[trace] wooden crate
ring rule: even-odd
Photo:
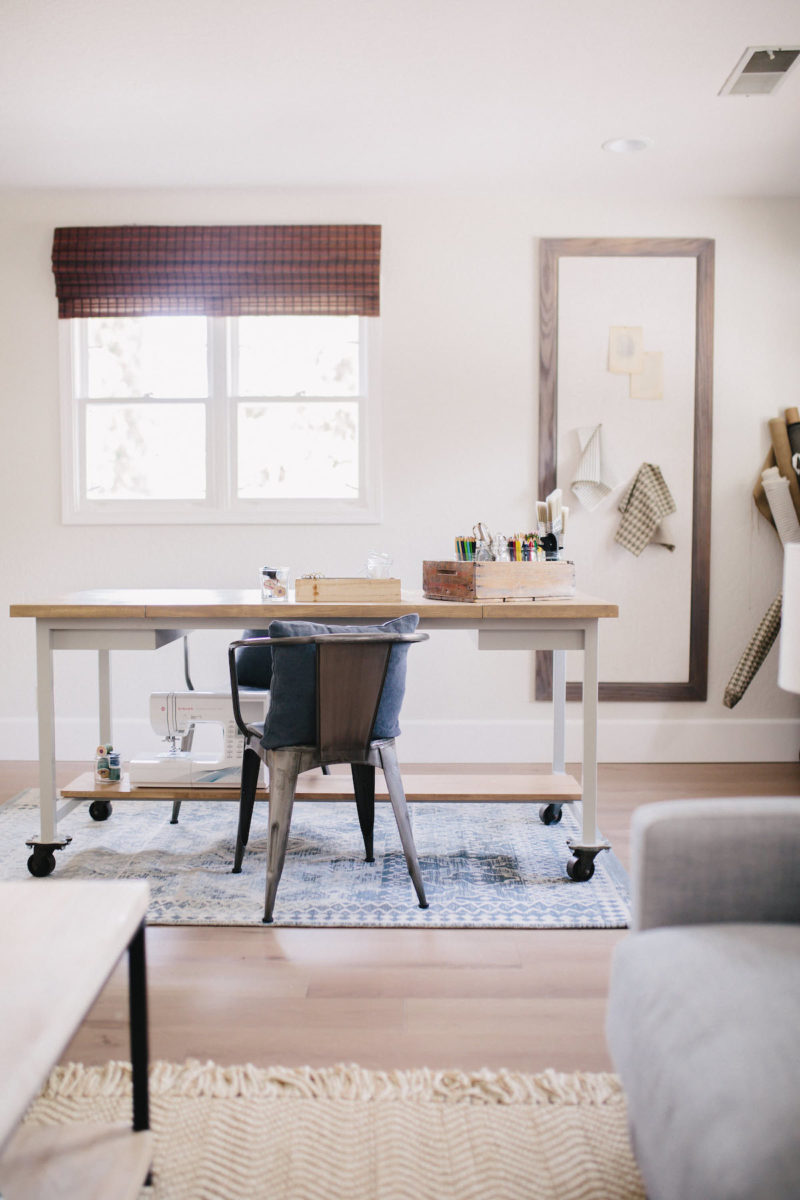
[[[531,562],[459,561],[455,560],[435,561],[423,561],[423,592],[426,598],[458,601],[500,599],[524,599],[569,597],[575,594],[575,564],[567,561]]]
[[[363,577],[324,577],[316,579],[308,579],[298,578],[295,583],[295,600],[300,603],[313,602],[397,602],[401,601],[401,580],[396,578],[374,579]]]

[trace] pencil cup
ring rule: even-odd
[[[388,578],[393,559],[388,554],[372,551],[367,555],[366,573],[368,578],[373,579],[381,579]]]

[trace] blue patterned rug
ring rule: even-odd
[[[411,803],[412,823],[429,909],[418,908],[389,804],[375,805],[375,863],[366,863],[354,804],[345,802],[300,802],[295,805],[285,866],[275,904],[275,926],[327,927],[516,928],[593,928],[626,927],[629,917],[627,873],[611,851],[599,854],[591,881],[574,884],[564,872],[569,853],[564,839],[579,834],[579,810],[565,805],[561,823],[547,827],[540,822],[537,804],[499,803]],[[28,881],[32,887],[56,886],[60,879],[146,878],[152,893],[148,922],[158,925],[260,925],[265,883],[267,804],[257,802],[241,875],[231,874],[238,806],[229,802],[183,802],[178,825],[170,825],[171,805],[167,801],[116,802],[109,820],[93,822],[84,803],[59,821],[59,832],[72,834],[73,843],[56,853],[56,872],[42,880],[28,874],[25,840],[39,829],[35,792],[28,790],[0,810],[0,879]]]

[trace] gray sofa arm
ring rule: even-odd
[[[714,799],[656,802],[644,806],[634,812],[631,828],[632,890],[633,894],[632,931],[655,927],[730,922],[767,922],[800,923],[800,798],[749,797],[740,799]]]

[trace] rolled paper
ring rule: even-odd
[[[770,433],[777,467],[784,478],[788,479],[791,498],[797,514],[800,518],[800,483],[792,465],[792,453],[789,441],[787,425],[783,418],[774,418],[769,421]]]
[[[774,451],[770,449],[759,473],[759,477],[753,490],[753,497],[757,508],[761,515],[775,527],[775,523],[772,514],[765,492],[763,482],[763,473],[768,469],[775,466],[775,458]]]
[[[787,426],[787,432],[789,440],[792,458],[792,464],[796,475],[800,478],[800,410],[796,407],[786,409],[785,414]]]
[[[763,471],[762,478],[766,495],[778,534],[783,545],[800,541],[800,522],[791,500],[788,480],[782,476],[776,466]]]
[[[781,624],[782,594],[779,593],[766,612],[737,664],[724,692],[723,704],[731,709],[739,702],[756,673],[766,657],[778,634]]]
[[[783,584],[784,607],[783,609],[777,685],[788,692],[800,693],[800,545],[786,546],[784,557]]]

